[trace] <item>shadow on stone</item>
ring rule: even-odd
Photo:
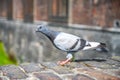
[[[105,59],[79,59],[72,61],[75,62],[81,62],[90,61],[103,62],[108,60]]]

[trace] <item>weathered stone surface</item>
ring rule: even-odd
[[[20,69],[18,66],[12,65],[8,65],[10,66],[1,66],[0,68],[3,73],[4,76],[7,76],[11,79],[22,79],[27,77],[27,75],[21,70]]]
[[[71,68],[69,69],[78,68],[88,68],[88,67],[84,62],[80,61],[81,62],[71,62],[71,63],[66,65],[66,67]],[[90,64],[90,66],[91,66],[91,65]]]
[[[3,73],[0,69],[0,76],[3,76]]]
[[[33,74],[41,80],[63,80],[61,78],[56,75],[52,73],[35,73]]]
[[[60,74],[66,74],[70,73],[69,74],[73,72],[66,66],[67,67],[63,66],[65,67],[61,66],[60,67],[57,63],[51,62],[45,62],[47,63],[42,63],[42,65],[51,69],[55,71]]]
[[[98,62],[92,61],[94,62],[87,61],[89,62],[84,62],[84,63],[87,67],[87,63],[89,67],[94,67],[102,69],[114,69],[116,67],[113,65],[107,64],[107,62]],[[98,66],[98,64],[99,64],[99,65]]]
[[[8,79],[13,80],[120,80],[120,67],[118,66],[113,67],[109,67],[109,66],[113,66],[117,64],[120,64],[120,62],[115,60],[115,61],[111,59],[110,59],[103,62],[88,61],[80,62],[74,62],[67,64],[63,66],[57,65],[56,63],[52,62],[36,63],[26,63],[22,64],[19,66],[12,65],[4,66],[0,66],[0,74],[1,72],[0,79],[3,80],[10,80]],[[107,66],[103,66],[102,65],[102,64],[104,65],[108,65]],[[101,69],[101,66],[103,67]]]
[[[57,72],[59,74],[70,74],[74,72],[70,71],[72,70],[66,67],[61,66],[57,66],[52,69]]]
[[[92,78],[82,74],[78,74],[76,75],[71,79],[74,80],[96,80]]]
[[[75,74],[70,74],[66,75],[63,75],[62,78],[64,80],[72,80],[72,78],[73,78]]]
[[[0,76],[0,80],[10,80],[8,77],[4,76]]]
[[[38,72],[44,69],[43,68],[41,65],[33,63],[29,63],[27,64],[23,64],[19,65],[25,70],[25,72],[29,73],[34,72]]]
[[[58,64],[54,62],[44,62],[46,63],[42,62],[41,65],[48,68],[53,68],[57,66],[58,66]]]
[[[93,77],[98,80],[120,80],[120,78],[115,76],[110,75],[103,72],[97,71],[99,70],[91,69],[79,69],[76,71],[83,72],[83,73],[88,75],[92,77]]]
[[[22,80],[40,80],[40,79],[32,75],[30,76],[25,79]]]
[[[120,77],[120,69],[103,69],[100,71],[107,73],[105,74],[113,75],[119,77]]]
[[[120,56],[112,56],[111,59],[115,60],[120,62]]]
[[[112,71],[113,72],[115,76],[119,76],[120,78],[120,69]]]

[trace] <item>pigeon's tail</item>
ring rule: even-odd
[[[82,49],[85,50],[94,49],[99,48],[97,47],[101,44],[97,42],[88,42],[89,45],[87,45]]]
[[[100,43],[100,45],[94,50],[101,52],[108,52],[109,51],[105,43]]]
[[[100,52],[108,52],[109,51],[108,48],[107,48],[105,43],[93,42],[87,42],[89,43],[89,47],[88,45],[83,48],[83,50],[93,49]]]

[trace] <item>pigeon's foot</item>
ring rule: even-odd
[[[59,61],[56,63],[62,66],[64,66],[64,65],[71,62],[71,59],[68,59],[63,61]]]

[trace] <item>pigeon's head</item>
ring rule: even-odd
[[[47,28],[46,25],[38,25],[36,31],[37,32],[45,32],[49,30]]]

